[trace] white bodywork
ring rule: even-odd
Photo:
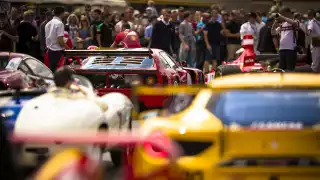
[[[109,129],[128,129],[131,112],[133,105],[131,101],[124,95],[120,93],[110,93],[100,97],[93,96],[94,91],[84,87],[80,87],[81,91],[74,92],[64,89],[56,89],[33,99],[26,103],[19,114],[15,124],[14,132],[17,133],[44,132],[51,132],[55,133],[60,132],[73,132],[98,131],[101,125],[106,124]],[[33,145],[25,145],[24,149],[32,147],[36,147]],[[25,160],[23,164],[30,164],[29,160]],[[51,153],[53,148],[51,148],[49,153]]]

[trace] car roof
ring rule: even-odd
[[[258,88],[264,88],[285,87],[308,88],[320,88],[320,75],[316,74],[308,73],[250,73],[242,73],[240,74],[230,75],[223,77],[215,79],[208,84],[209,87],[216,89],[232,89],[247,88],[251,89]]]

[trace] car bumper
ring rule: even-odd
[[[138,102],[142,103],[146,108],[150,109],[163,107],[164,100],[168,97],[164,96],[149,96],[139,95],[138,98]],[[114,88],[107,88],[105,89],[96,91],[98,96],[102,96],[108,93],[114,92],[121,93],[125,95],[132,100],[132,89],[128,88],[120,88],[122,89]]]
[[[144,150],[137,148],[133,156],[133,161],[132,161],[134,169],[133,170],[135,178],[138,178],[146,176],[153,172],[159,171],[164,168],[168,166],[169,170],[167,174],[161,174],[150,178],[155,179],[162,179],[169,176],[171,178],[178,179],[194,179],[209,180],[213,179],[226,180],[268,180],[272,179],[279,180],[314,180],[319,179],[320,175],[319,167],[314,166],[306,167],[267,167],[216,167],[216,163],[205,158],[187,157],[182,157],[177,160],[176,163],[171,163],[166,159],[153,158],[142,151]]]

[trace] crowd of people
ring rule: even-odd
[[[237,50],[241,49],[241,39],[246,34],[253,34],[256,53],[279,53],[280,57],[279,68],[290,71],[294,70],[298,52],[308,54],[313,71],[320,72],[320,49],[319,45],[320,27],[320,11],[310,9],[306,14],[295,12],[291,9],[280,4],[269,12],[253,12],[247,13],[241,9],[226,11],[222,9],[217,5],[213,5],[205,11],[192,11],[181,7],[177,9],[162,9],[158,12],[153,1],[149,1],[144,12],[140,12],[131,7],[126,8],[124,13],[112,12],[112,7],[107,5],[102,8],[92,9],[91,5],[85,5],[85,12],[78,11],[68,12],[61,6],[45,12],[46,17],[42,22],[36,21],[35,13],[31,10],[19,10],[13,7],[8,17],[5,13],[0,14],[1,30],[0,51],[15,51],[32,55],[38,57],[44,56],[47,50],[50,59],[51,69],[55,70],[58,59],[62,56],[63,49],[86,49],[92,45],[99,47],[110,48],[121,47],[130,48],[145,47],[162,49],[174,57],[180,62],[184,61],[190,67],[195,67],[201,69],[206,73],[210,71],[210,63],[213,68],[225,61],[235,59]]]

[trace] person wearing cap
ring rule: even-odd
[[[258,43],[259,35],[261,29],[265,24],[263,22],[259,23],[257,21],[258,16],[257,15],[255,12],[252,12],[248,14],[248,21],[241,25],[240,31],[241,39],[242,39],[244,35],[249,34],[253,35],[254,39],[254,49],[256,53],[258,53],[257,48]]]
[[[17,26],[17,30],[19,38],[19,42],[17,44],[17,52],[23,53],[26,54],[33,55],[32,52],[32,45],[33,41],[36,37],[38,35],[38,31],[36,27],[32,24],[34,16],[34,12],[31,10],[26,10],[23,15],[23,19],[19,25]]]
[[[19,37],[17,36],[17,32],[15,28],[11,26],[8,19],[7,14],[3,12],[4,13],[0,13],[0,51],[5,51],[10,52],[14,50],[14,43],[18,42],[19,41]]]
[[[320,11],[317,11],[315,14],[315,18],[311,21],[309,22],[308,27],[308,33],[311,37],[311,45],[312,63],[311,68],[312,68],[314,72],[320,73]]]
[[[63,51],[64,49],[68,49],[72,48],[70,47],[65,43],[64,38],[64,34],[65,28],[63,23],[62,20],[64,16],[64,11],[65,11],[63,7],[57,7],[53,10],[54,15],[53,19],[46,24],[45,29],[46,45],[48,50],[47,50],[49,62],[49,67],[53,73],[58,68],[59,62],[64,59],[63,55]]]

